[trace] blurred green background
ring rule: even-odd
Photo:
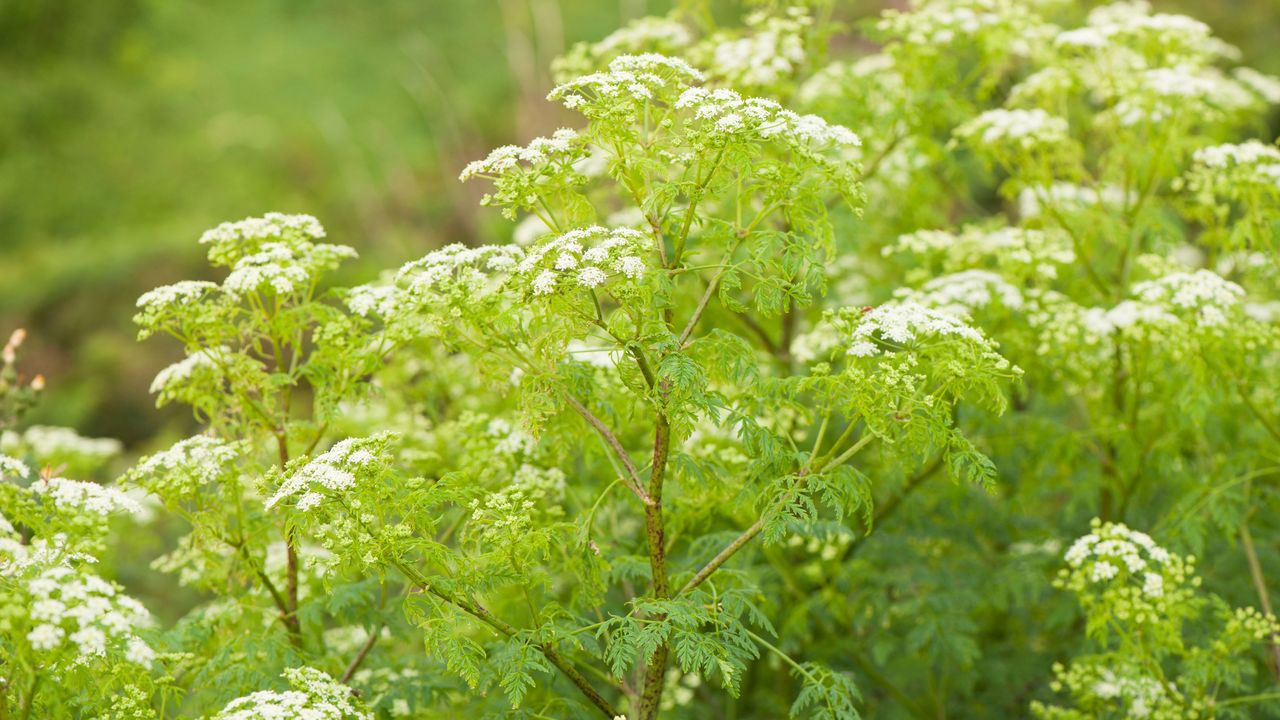
[[[573,121],[544,101],[550,60],[575,41],[600,38],[631,17],[666,11],[669,0],[379,0],[370,2],[239,0],[206,3],[172,0],[0,0],[0,306],[0,335],[22,325],[32,332],[22,366],[46,374],[50,389],[28,421],[73,426],[86,435],[118,437],[132,446],[185,421],[183,409],[155,410],[147,388],[157,370],[180,356],[177,346],[157,340],[138,344],[130,321],[136,297],[156,285],[209,275],[196,239],[208,226],[274,210],[315,214],[336,241],[357,247],[362,256],[344,279],[359,283],[447,242],[484,242],[511,229],[495,212],[477,206],[480,188],[456,182],[461,166],[499,144],[519,142]],[[1280,71],[1280,1],[1165,1],[1155,6],[1197,16],[1244,50],[1246,62],[1272,73]],[[851,19],[879,9],[883,2],[845,2],[841,12]]]

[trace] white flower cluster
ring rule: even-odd
[[[748,29],[745,35],[738,37],[723,35],[710,39],[710,74],[725,81],[731,86],[750,87],[769,86],[795,73],[806,60],[805,31],[813,22],[806,8],[793,6],[782,16],[758,12],[746,17]]]
[[[622,53],[631,53],[657,46],[666,46],[674,49],[688,46],[693,40],[691,33],[681,22],[665,17],[644,17],[632,21],[625,26],[607,36],[593,46],[593,51],[600,56],[610,56]]]
[[[1269,176],[1276,181],[1280,181],[1280,148],[1253,139],[1241,144],[1225,144],[1198,149],[1193,155],[1193,161],[1208,168],[1223,169],[1241,166],[1259,167],[1262,173]]]
[[[1232,70],[1232,74],[1236,81],[1259,97],[1264,102],[1270,105],[1280,104],[1280,79],[1275,76],[1263,73],[1248,67],[1239,67]]]
[[[1107,700],[1119,700],[1127,706],[1129,716],[1135,718],[1146,718],[1161,701],[1168,690],[1165,683],[1155,678],[1137,674],[1118,675],[1109,668],[1103,668],[1100,672],[1101,676],[1092,689],[1095,696]]]
[[[1093,582],[1106,582],[1117,576],[1122,569],[1142,579],[1143,584],[1154,591],[1150,595],[1157,597],[1163,594],[1163,583],[1158,574],[1160,568],[1171,560],[1171,553],[1156,544],[1149,535],[1115,523],[1095,523],[1094,531],[1077,539],[1064,554],[1064,560],[1071,569],[1086,569]],[[1151,569],[1156,570],[1156,580],[1147,579]]]
[[[1239,144],[1225,144],[1198,149],[1193,156],[1193,173],[1199,172],[1208,182],[1202,181],[1199,185],[1207,187],[1244,183],[1280,189],[1280,148],[1254,140]]]
[[[882,253],[887,256],[897,253],[906,253],[925,258],[940,257],[942,266],[949,271],[968,269],[994,264],[1010,275],[1028,274],[1051,280],[1058,276],[1059,266],[1070,266],[1077,259],[1068,236],[1058,231],[1006,227],[993,230],[977,227],[966,227],[959,234],[942,230],[922,230],[900,236],[894,244],[883,248]]]
[[[829,123],[817,115],[801,115],[783,108],[775,101],[762,98],[745,98],[730,89],[711,89],[696,87],[683,91],[674,105],[675,109],[691,111],[695,119],[702,122],[707,133],[714,138],[748,139],[753,138],[778,139],[795,148],[815,152],[831,149],[848,150],[859,148],[862,143],[857,134],[842,126]]]
[[[894,295],[900,299],[908,300],[963,319],[968,319],[973,311],[985,308],[995,302],[1009,310],[1021,309],[1024,302],[1022,292],[996,273],[983,270],[966,270],[960,272],[939,276],[928,281],[919,289],[901,289]]]
[[[335,492],[349,489],[356,484],[357,474],[366,471],[378,462],[378,457],[369,447],[380,439],[360,438],[347,438],[333,445],[330,449],[310,461],[287,478],[266,502],[265,507],[269,510],[282,501],[300,494],[296,501],[297,510],[306,511],[319,505],[324,499],[324,490]]]
[[[1132,85],[1118,97],[1112,106],[1098,116],[1099,123],[1113,120],[1121,126],[1128,127],[1163,122],[1181,112],[1189,112],[1206,117],[1216,116],[1220,109],[1242,109],[1254,104],[1255,99],[1227,78],[1211,71],[1187,65],[1147,69],[1134,78]]]
[[[240,450],[239,445],[205,435],[197,435],[178,442],[165,450],[143,458],[126,477],[127,481],[141,485],[160,496],[168,498],[188,495],[221,478],[233,467]]]
[[[313,216],[270,213],[264,216],[223,224],[204,233],[199,242],[210,245],[209,258],[213,264],[232,268],[221,287],[232,299],[253,292],[269,292],[280,296],[314,290],[318,273],[336,267],[342,260],[355,257],[355,250],[347,246],[314,242],[325,237],[325,230]],[[175,303],[190,303],[211,289],[203,283],[180,283],[156,291],[150,298],[145,294],[138,304],[145,309],[139,317],[142,321]]]
[[[56,533],[48,537],[36,537],[28,544],[23,544],[19,538],[0,535],[0,577],[13,578],[26,573],[33,568],[46,568],[66,565],[73,562],[94,563],[98,560],[91,555],[73,550],[65,533]]]
[[[140,505],[118,488],[108,487],[92,482],[55,478],[40,478],[33,483],[30,488],[35,495],[49,498],[59,510],[89,513],[104,516],[116,511],[123,511],[133,514],[141,513]]]
[[[567,108],[581,111],[589,117],[621,113],[624,117],[633,114],[638,106],[643,106],[670,88],[678,88],[704,79],[703,74],[681,59],[652,53],[637,55],[622,55],[612,60],[605,71],[592,73],[559,85],[548,94],[548,99],[559,101]]]
[[[1103,345],[1111,335],[1118,331],[1148,333],[1163,327],[1175,327],[1179,319],[1160,306],[1126,299],[1111,308],[1089,308],[1084,311],[1083,322],[1090,344]]]
[[[1224,279],[1211,271],[1202,269],[1191,272],[1174,272],[1157,279],[1136,284],[1132,288],[1133,295],[1141,302],[1192,314],[1199,325],[1205,327],[1218,327],[1227,323],[1228,315],[1241,307],[1245,292],[1239,285]]]
[[[345,259],[355,258],[357,254],[353,248],[343,245],[325,244],[268,242],[262,245],[258,251],[239,258],[232,267],[232,271],[224,281],[223,288],[233,297],[242,296],[250,293],[268,291],[281,296],[313,291],[317,275],[322,271],[334,268]]]
[[[152,394],[169,391],[191,379],[198,372],[204,370],[212,370],[217,372],[220,364],[216,354],[230,352],[226,347],[219,348],[207,348],[196,351],[185,358],[162,369],[154,378],[149,389]]]
[[[1039,217],[1044,211],[1044,206],[1048,206],[1052,209],[1073,211],[1088,207],[1121,208],[1130,199],[1122,188],[1114,185],[1102,184],[1090,187],[1066,182],[1056,182],[1048,186],[1024,188],[1019,195],[1018,202],[1020,216],[1026,219]]]
[[[1043,23],[1035,11],[1036,4],[1045,4],[1046,0],[1031,2],[1027,0],[919,0],[912,3],[911,11],[885,10],[876,26],[880,32],[898,39],[913,51],[932,55],[946,52],[955,44],[965,42],[987,44],[1017,55],[1027,55],[1040,38]]]
[[[406,288],[409,294],[416,299],[430,303],[434,303],[456,293],[473,300],[489,287],[494,273],[505,273],[514,270],[524,254],[519,247],[507,245],[487,245],[473,248],[458,244],[452,244],[405,265],[397,273],[397,282]]]
[[[1060,664],[1053,665],[1055,679],[1050,685],[1055,692],[1069,691],[1073,696],[1102,702],[1098,707],[1113,708],[1124,717],[1134,720],[1181,720],[1185,718],[1202,717],[1205,710],[1197,701],[1189,703],[1173,682],[1150,676],[1148,669],[1103,657],[1073,664],[1069,669]],[[1042,703],[1032,703],[1033,714],[1039,718],[1053,718],[1066,716],[1053,714]]]
[[[1084,27],[1062,32],[1056,36],[1054,43],[1056,47],[1081,51],[1095,51],[1116,46],[1141,49],[1153,48],[1163,56],[1155,60],[1204,59],[1223,54],[1224,50],[1221,43],[1213,38],[1210,28],[1205,24],[1188,16],[1162,13],[1152,14],[1150,4],[1144,1],[1122,1],[1099,7],[1090,12]]]
[[[648,251],[648,236],[632,228],[605,228],[598,225],[568,232],[537,244],[531,248],[517,267],[517,272],[529,279],[532,292],[536,296],[551,295],[567,287],[594,289],[613,279],[637,280],[643,276],[647,267],[644,258]]]
[[[386,318],[395,315],[400,306],[401,295],[396,287],[392,285],[380,285],[366,284],[350,288],[345,295],[344,301],[350,311],[358,316],[367,318],[371,317]]]
[[[42,465],[53,465],[76,461],[99,463],[118,455],[123,447],[118,440],[107,438],[86,438],[67,427],[34,425],[19,433],[14,431],[6,431],[0,435],[0,452],[28,455]]]
[[[925,154],[911,151],[920,140],[910,135],[902,117],[910,92],[897,60],[891,53],[882,52],[861,57],[850,63],[835,61],[820,69],[803,82],[797,90],[796,101],[801,107],[822,115],[848,117],[851,108],[857,108],[855,117],[862,125],[863,139],[880,148],[893,142],[893,138],[901,138],[882,159],[874,178],[879,179],[890,173],[899,179],[905,175],[902,165],[926,164]]]
[[[1028,322],[1040,335],[1039,352],[1048,357],[1064,347],[1077,348],[1070,358],[1070,363],[1093,367],[1108,361],[1121,337],[1152,341],[1159,350],[1176,358],[1196,355],[1198,344],[1202,340],[1227,337],[1238,330],[1249,333],[1249,328],[1238,326],[1246,314],[1241,288],[1207,271],[1173,273],[1156,280],[1136,284],[1132,289],[1134,296],[1111,307],[1081,307],[1062,295],[1051,291],[1028,293]]]
[[[1199,74],[1196,68],[1185,64],[1171,67],[1154,68],[1146,71],[1143,75],[1144,83],[1152,93],[1161,97],[1172,98],[1207,97],[1215,91],[1215,84],[1209,79]]]
[[[808,332],[800,333],[792,343],[792,355],[798,361],[804,363],[810,363],[826,357],[844,342],[844,338],[834,323],[825,320],[817,322]]]
[[[187,305],[195,302],[218,289],[218,284],[207,281],[199,281],[185,280],[169,285],[161,286],[147,292],[138,298],[136,305],[142,312],[142,316],[154,316],[169,308]]]
[[[515,428],[506,420],[502,418],[495,418],[488,423],[486,430],[486,435],[497,440],[493,451],[503,456],[522,455],[530,455],[537,449],[537,440],[528,433],[519,428]]]
[[[0,478],[27,478],[30,474],[30,469],[26,464],[16,459],[0,453]]]
[[[33,627],[25,636],[33,651],[45,653],[59,652],[72,646],[76,651],[72,664],[83,664],[91,659],[105,656],[108,651],[119,652],[126,661],[149,668],[156,654],[134,631],[150,623],[150,615],[142,605],[132,598],[119,592],[116,586],[92,574],[63,566],[56,566],[45,570],[28,581],[26,589],[30,597],[28,616]]]
[[[1091,11],[1087,26],[1057,34],[1054,45],[1062,53],[1060,75],[1065,71],[1072,81],[1079,81],[1090,93],[1093,100],[1107,108],[1096,117],[1096,122],[1126,127],[1164,122],[1176,115],[1215,122],[1225,115],[1243,116],[1264,111],[1264,105],[1280,101],[1280,81],[1247,68],[1240,68],[1229,75],[1212,64],[1219,59],[1238,59],[1239,51],[1216,38],[1205,24],[1183,15],[1152,14],[1149,2],[1117,2]]]
[[[1135,284],[1132,289],[1133,297],[1110,308],[1082,308],[1056,293],[1046,292],[1034,295],[1034,308],[1028,315],[1029,323],[1042,333],[1042,353],[1061,347],[1089,348],[1095,360],[1110,355],[1118,333],[1155,340],[1166,350],[1176,356],[1185,353],[1187,344],[1196,342],[1197,338],[1220,337],[1234,329],[1245,312],[1244,289],[1207,270],[1198,270],[1193,272],[1173,272],[1157,279]],[[1078,353],[1078,360],[1087,357]]]
[[[314,216],[302,214],[285,214],[277,212],[270,212],[262,217],[253,217],[234,222],[227,222],[205,232],[198,241],[202,244],[211,245],[210,257],[233,257],[239,254],[245,245],[254,246],[263,241],[277,240],[287,242],[322,240],[326,235],[324,228]]]
[[[459,179],[465,181],[475,177],[497,177],[523,165],[535,171],[550,165],[558,165],[567,168],[580,158],[580,144],[578,134],[572,129],[562,128],[555,131],[551,137],[537,137],[526,146],[507,145],[494,149],[486,158],[469,163],[460,174]]]
[[[978,149],[986,147],[1016,149],[1030,152],[1047,150],[1065,145],[1069,140],[1069,127],[1066,119],[1051,115],[1042,109],[997,109],[986,111],[955,129],[955,137],[968,141]]]
[[[882,343],[905,347],[916,346],[933,339],[957,338],[989,348],[991,343],[979,331],[952,315],[931,309],[912,301],[898,301],[879,306],[864,313],[849,337],[846,353],[860,358],[882,354]]]
[[[335,680],[324,672],[308,667],[286,669],[283,674],[292,689],[287,691],[259,691],[231,701],[212,720],[373,720],[373,714],[360,707],[348,686]]]
[[[1092,524],[1092,531],[1076,540],[1064,554],[1065,567],[1054,584],[1078,594],[1086,611],[1108,614],[1118,620],[1145,623],[1161,622],[1170,619],[1176,607],[1187,601],[1199,580],[1194,574],[1194,557],[1183,558],[1157,545],[1150,536],[1118,523],[1103,523],[1095,518]]]

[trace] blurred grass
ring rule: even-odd
[[[443,243],[492,233],[500,223],[494,214],[475,211],[479,189],[456,183],[460,167],[489,148],[556,125],[551,105],[540,102],[550,83],[544,69],[566,42],[601,36],[619,25],[625,15],[661,10],[661,2],[583,0],[384,1],[368,3],[231,0],[214,4],[128,0],[100,3],[46,0],[0,4],[0,207],[0,330],[24,324],[33,330],[26,366],[49,376],[50,393],[32,420],[77,426],[83,431],[139,442],[176,417],[154,414],[147,391],[151,376],[179,352],[161,342],[137,345],[129,320],[134,299],[149,287],[207,273],[196,240],[205,227],[273,210],[316,214],[336,241],[356,246],[364,260],[348,272],[358,281]]]
[[[348,270],[348,280],[362,281],[446,242],[491,240],[505,225],[498,215],[476,206],[480,189],[455,181],[460,166],[502,143],[519,142],[571,120],[541,100],[549,86],[546,65],[567,43],[602,37],[630,16],[666,11],[667,0],[381,0],[377,2],[230,0],[212,4],[180,0],[110,0],[96,4],[66,0],[0,2],[0,333],[22,324],[33,332],[25,367],[48,376],[51,390],[31,421],[75,426],[86,434],[115,436],[135,445],[183,423],[182,410],[155,413],[147,388],[157,369],[178,357],[178,348],[159,341],[137,344],[129,321],[136,296],[156,285],[207,275],[197,237],[219,222],[275,210],[316,214],[335,240],[358,248],[363,260]],[[1168,0],[1156,6],[1202,18],[1272,73],[1280,56],[1269,51],[1280,38],[1280,3],[1268,0],[1223,3]]]

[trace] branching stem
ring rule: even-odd
[[[422,590],[462,610],[506,637],[513,637],[521,633],[519,629],[495,616],[478,603],[454,596],[452,593],[438,588],[413,567],[402,561],[393,560],[397,567],[416,585]],[[610,702],[597,692],[587,679],[563,656],[549,643],[533,645],[548,661],[565,675],[603,716],[611,720],[619,715]]]

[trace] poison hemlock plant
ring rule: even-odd
[[[548,101],[562,105],[573,126],[490,154],[461,171],[514,226],[512,243],[448,245],[354,289],[329,288],[325,276],[356,251],[328,241],[316,218],[274,213],[216,227],[201,239],[222,282],[177,282],[139,298],[140,334],[172,336],[186,355],[155,378],[158,402],[189,405],[203,432],[143,458],[119,482],[189,528],[153,566],[208,598],[173,628],[157,629],[119,587],[90,572],[118,528],[109,518],[143,508],[120,488],[36,475],[20,458],[2,460],[4,651],[6,712],[117,717],[588,717],[623,718],[1260,717],[1280,715],[1280,654],[1268,591],[1275,573],[1254,534],[1273,544],[1278,427],[1280,151],[1248,136],[1280,95],[1280,81],[1250,70],[1200,22],[1127,1],[1090,9],[1052,0],[936,0],[889,12],[866,27],[879,53],[845,58],[829,2],[762,3],[737,27],[716,26],[703,2],[633,24],[558,60]],[[1187,552],[1203,559],[1207,596]],[[1093,533],[1067,546],[1096,514]]]

